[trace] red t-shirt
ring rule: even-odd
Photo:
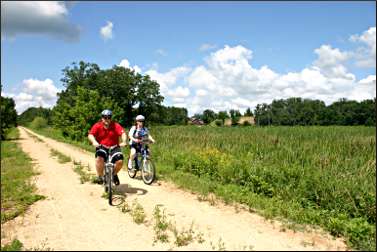
[[[124,131],[123,127],[119,124],[115,122],[111,122],[108,129],[105,128],[103,123],[101,122],[96,122],[92,127],[89,133],[93,135],[97,141],[97,142],[101,144],[109,147],[112,146],[119,144],[119,138],[124,132]]]

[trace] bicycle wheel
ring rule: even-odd
[[[113,172],[113,167],[109,167],[109,171],[107,183],[108,189],[108,195],[109,205],[112,205],[112,195],[113,193],[112,188]]]
[[[133,159],[132,165],[132,169],[128,169],[127,167],[129,177],[131,178],[135,178],[136,174],[137,174],[137,170],[136,163],[137,162],[136,159],[136,157],[134,161]]]
[[[152,161],[148,159],[144,159],[142,163],[142,167],[141,171],[142,175],[142,180],[143,178],[144,183],[149,185],[154,181],[155,177],[155,167]]]

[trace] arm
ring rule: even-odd
[[[152,143],[155,143],[155,141],[149,133],[148,138]]]
[[[91,142],[93,146],[98,147],[100,145],[96,140],[94,136],[95,135],[89,134],[88,137],[89,141]]]
[[[122,142],[120,144],[121,147],[123,147],[127,145],[127,136],[125,132],[123,132],[121,136]]]

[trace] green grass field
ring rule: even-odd
[[[297,224],[310,224],[321,227],[333,234],[345,237],[350,246],[355,249],[376,250],[375,230],[376,210],[376,129],[372,127],[344,127],[340,126],[318,127],[230,127],[163,126],[150,128],[151,133],[158,143],[151,147],[159,178],[171,180],[181,187],[198,192],[205,198],[209,193],[215,194],[226,202],[241,202],[265,217],[281,219],[290,227]],[[46,129],[37,131],[59,140],[63,139],[56,130]],[[93,148],[84,143],[77,144],[94,152]],[[128,156],[128,147],[124,152]]]
[[[15,127],[9,133],[6,140],[1,142],[1,224],[25,212],[29,205],[40,199],[44,198],[43,196],[35,194],[36,189],[31,180],[31,177],[37,174],[33,169],[30,157],[25,154],[20,148],[15,141],[19,136],[18,131]]]

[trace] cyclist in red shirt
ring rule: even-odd
[[[116,122],[111,120],[112,115],[112,111],[107,109],[102,112],[102,119],[98,122],[93,125],[89,133],[88,137],[92,145],[96,147],[96,151],[95,155],[96,159],[96,168],[98,177],[97,182],[102,184],[104,180],[103,178],[104,172],[104,163],[106,159],[110,156],[114,155],[112,162],[115,164],[113,181],[115,185],[119,185],[120,183],[117,173],[120,171],[123,165],[123,155],[120,148],[127,145],[127,136],[124,130],[120,124]],[[119,146],[115,148],[109,154],[109,148],[115,145]],[[122,143],[119,144],[119,137],[123,138],[122,139]]]

